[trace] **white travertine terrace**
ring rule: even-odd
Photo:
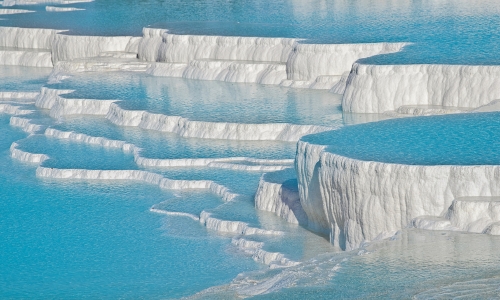
[[[0,36],[2,36],[2,39],[0,39],[0,47],[21,48],[36,49],[40,49],[51,50],[54,39],[57,33],[64,32],[60,30],[29,28],[7,27],[0,27]]]
[[[0,59],[0,63],[30,66],[53,66],[48,62],[50,58],[55,67],[52,79],[64,78],[63,74],[92,71],[134,71],[145,72],[157,76],[183,77],[189,79],[214,80],[232,82],[270,84],[290,87],[320,89],[331,89],[335,93],[342,93],[346,84],[346,74],[358,59],[375,55],[400,51],[407,44],[403,43],[338,44],[301,44],[299,39],[248,37],[181,35],[170,34],[166,29],[143,28],[143,37],[121,36],[85,36],[69,35],[60,30],[19,28],[15,27],[0,27],[0,34],[4,37],[0,42],[0,47],[20,48],[16,58]],[[40,49],[49,50],[51,54],[43,52],[44,58],[34,58],[25,54],[26,49]],[[58,11],[72,9],[46,6],[48,11]]]
[[[58,118],[62,116],[80,114],[103,115],[111,122],[119,126],[129,126],[158,131],[175,133],[179,136],[212,139],[253,140],[266,140],[297,141],[301,136],[333,129],[333,127],[328,127],[312,125],[300,125],[284,123],[250,124],[243,123],[211,122],[190,120],[182,117],[151,113],[143,110],[129,110],[123,109],[113,100],[75,99],[62,98],[58,95],[71,92],[71,90],[56,90],[42,87],[40,95],[36,99],[36,106],[40,108],[49,109],[52,117]]]
[[[100,53],[113,51],[120,52],[137,52],[137,47],[141,37],[123,36],[82,36],[58,34],[57,33],[51,46],[52,54],[54,62],[69,60],[80,58],[97,57]]]
[[[4,100],[9,99],[7,100],[24,101],[22,102],[29,101],[34,100],[39,94],[39,92],[17,92],[19,91],[13,92],[7,91],[4,91],[0,92],[0,100]]]
[[[286,63],[296,41],[295,39],[279,38],[241,37],[219,36],[187,35],[179,35],[171,34],[166,30],[162,29],[144,28],[143,33],[144,38],[139,46],[139,58],[147,61],[168,62],[187,63],[193,60],[221,60],[244,61],[279,62]]]
[[[388,111],[394,111],[403,106],[427,105],[469,108],[474,108],[488,104],[492,101],[500,98],[500,66],[433,65],[367,65],[355,63],[349,76],[343,100],[343,110],[356,113],[382,113]]]
[[[287,267],[294,266],[300,264],[285,257],[284,254],[277,252],[271,252],[263,250],[264,243],[247,240],[243,238],[236,239],[232,238],[232,244],[242,251],[248,255],[251,255],[253,259],[257,262],[267,265],[272,269],[282,267]]]
[[[188,79],[207,80],[214,80],[228,82],[250,83],[271,84],[278,85],[287,78],[285,65],[277,63],[246,62],[232,61],[217,61],[193,60],[187,64],[177,63],[155,63],[150,66],[146,72],[152,75],[157,76],[180,77]]]
[[[143,37],[138,48],[138,58],[145,61],[155,62],[148,71],[151,75],[178,77],[193,79],[214,80],[233,82],[253,82],[265,84],[279,84],[290,87],[322,89],[330,89],[334,87],[336,93],[342,92],[345,79],[341,76],[350,70],[353,63],[359,59],[375,55],[400,51],[406,44],[402,43],[342,44],[301,44],[299,39],[275,38],[181,35],[170,34],[167,30],[150,28],[143,28]]]
[[[39,51],[16,49],[4,49],[0,48],[0,65],[22,66],[33,67],[46,67],[53,68],[51,52],[47,51]]]
[[[43,154],[37,154],[24,151],[18,149],[18,143],[14,142],[13,144],[12,142],[10,149],[11,157],[15,159],[23,162],[39,164],[50,158],[47,155]]]
[[[208,180],[174,180],[167,178],[155,173],[139,170],[98,170],[76,169],[60,169],[54,168],[38,167],[36,171],[36,175],[43,178],[64,179],[95,180],[127,180],[140,181],[159,186],[159,188],[176,190],[191,189],[206,189],[221,197],[225,201],[230,201],[239,195],[230,192],[227,188],[212,181]]]
[[[95,0],[3,0],[2,3],[3,6],[25,5],[48,4],[72,4],[89,2],[93,2]]]
[[[481,233],[493,235],[500,235],[500,197],[462,197],[454,200],[443,217],[421,216],[416,218],[412,221],[412,225],[417,228],[432,230],[444,230],[463,231],[475,233]]]
[[[400,51],[407,43],[367,43],[365,44],[296,44],[290,57],[287,62],[288,77],[292,80],[309,80],[314,79],[321,75],[341,75],[345,72],[351,69],[353,63],[359,59],[380,54],[391,53]]]
[[[390,236],[399,230],[412,225],[415,218],[423,216],[443,217],[451,210],[457,210],[460,205],[466,205],[457,199],[464,197],[488,197],[500,195],[500,166],[481,165],[477,166],[457,166],[445,165],[429,166],[407,165],[358,160],[337,155],[326,151],[324,146],[299,141],[296,160],[299,188],[302,206],[308,217],[309,227],[329,236],[332,243],[346,250],[355,249],[365,242]],[[452,225],[467,230],[474,218],[467,219],[467,215],[482,208],[479,202],[467,203],[469,208],[460,210],[465,213],[453,213],[454,217],[463,221],[452,221]],[[498,221],[495,215],[490,223]]]
[[[144,168],[160,168],[183,167],[205,167],[251,171],[274,171],[288,168],[293,164],[293,160],[287,159],[278,160],[274,159],[258,159],[246,157],[205,158],[188,158],[168,159],[148,158],[141,156],[141,149],[133,144],[118,140],[113,140],[102,137],[91,136],[84,134],[71,131],[63,131],[52,128],[47,128],[43,134],[48,137],[73,141],[93,145],[97,145],[106,148],[111,148],[120,149],[127,153],[133,152],[134,160],[137,165]],[[0,113],[2,107],[0,103]]]
[[[200,222],[208,228],[216,231],[221,232],[243,235],[282,235],[285,233],[281,231],[263,229],[249,226],[249,224],[244,222],[239,221],[235,221],[223,220],[216,218],[212,217],[211,213],[203,211],[200,215]]]
[[[23,13],[32,13],[36,11],[34,11],[18,9],[0,9],[0,15],[20,14]]]
[[[205,189],[209,190],[226,202],[233,200],[240,195],[231,192],[227,187],[209,180],[174,180],[166,178],[159,174],[138,170],[98,170],[76,169],[61,169],[39,166],[36,170],[36,175],[42,178],[84,180],[98,180],[102,181],[117,180],[127,180],[140,181],[158,186],[165,189]],[[247,222],[224,220],[213,217],[210,213],[203,211],[199,217],[188,213],[162,210],[154,206],[149,209],[152,212],[174,216],[188,217],[201,223],[209,229],[222,233],[227,233],[239,235],[268,235],[277,236],[285,234],[280,231],[252,227]],[[257,262],[267,265],[271,268],[280,268],[298,265],[300,263],[288,259],[281,253],[262,250],[263,243],[252,242],[239,238],[234,244],[248,254]],[[19,143],[13,142],[10,148],[11,158],[28,163],[41,164],[51,157],[44,154],[31,153],[18,149]],[[71,132],[66,138],[74,138],[90,144],[100,144],[106,147],[122,148],[128,150],[135,147],[131,144],[125,144],[103,138],[80,135]],[[47,136],[56,136],[63,133],[55,130]]]
[[[29,114],[33,112],[33,110],[24,109],[23,107],[6,103],[0,103],[0,113],[2,113],[12,115],[25,115]]]
[[[474,109],[481,111],[498,110],[500,95],[500,66],[422,65],[366,65],[355,62],[361,58],[400,51],[405,43],[387,43],[336,45],[301,44],[297,39],[174,35],[165,30],[144,28],[143,37],[121,36],[116,37],[72,36],[55,30],[0,27],[0,47],[17,50],[0,50],[0,64],[51,66],[56,63],[55,70],[62,73],[89,71],[134,70],[154,75],[234,82],[250,82],[300,88],[328,89],[335,93],[343,93],[343,111],[357,113],[386,113],[391,116],[424,115],[463,112]],[[313,230],[329,236],[332,243],[346,250],[355,249],[365,242],[390,236],[408,226],[429,229],[441,229],[500,234],[500,214],[496,199],[472,198],[500,196],[500,166],[418,166],[362,161],[329,153],[324,146],[298,141],[296,163],[298,192],[286,188],[283,183],[268,181],[262,177],[255,199],[257,208],[274,213],[292,223],[305,224]],[[53,118],[77,114],[103,115],[114,124],[175,133],[184,137],[220,139],[297,141],[301,136],[336,128],[307,125],[281,124],[249,124],[195,121],[179,116],[170,116],[143,111],[122,109],[114,100],[70,99],[59,96],[66,91],[43,89],[36,99],[36,107],[48,109]],[[138,180],[159,185],[166,188],[201,188],[210,189],[228,201],[236,196],[223,187],[208,181],[173,181],[145,171],[62,170],[39,167],[36,172],[39,177],[108,180]],[[125,147],[134,152],[136,163],[142,167],[203,166],[262,171],[281,170],[286,164],[239,165],[229,160],[199,159],[165,160],[140,157],[135,146],[101,138],[46,130],[46,134],[109,147]],[[243,222],[221,220],[202,213],[199,220],[211,229],[238,234],[281,234],[252,227]],[[10,124],[31,133],[40,133],[46,126],[31,123],[29,118],[11,117]],[[40,162],[46,159],[43,155],[24,153],[15,146],[11,147],[11,157],[25,161]],[[255,251],[259,261],[278,260],[278,255]],[[17,114],[17,107],[3,105],[0,109],[7,113]],[[5,6],[20,1],[4,1]]]

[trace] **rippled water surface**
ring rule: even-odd
[[[53,69],[49,68],[35,68],[16,66],[0,66],[0,87],[1,91],[16,91],[35,92],[39,92],[41,86],[46,83],[47,77]]]
[[[500,113],[466,113],[454,115],[391,120],[346,127],[336,131],[331,131],[303,137],[304,141],[328,146],[327,151],[344,156],[361,160],[416,165],[500,165]]]

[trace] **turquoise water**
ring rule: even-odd
[[[140,168],[134,162],[132,153],[125,153],[119,149],[105,148],[80,142],[49,137],[42,134],[29,135],[9,125],[10,116],[0,114],[0,127],[3,133],[0,137],[0,217],[0,298],[119,298],[136,299],[177,298],[194,294],[210,287],[226,284],[242,273],[258,271],[267,267],[254,261],[249,254],[237,249],[230,241],[239,235],[208,230],[199,222],[183,215],[161,215],[148,210],[153,208],[170,213],[190,214],[197,218],[203,211],[210,212],[212,217],[228,221],[246,222],[249,226],[284,231],[285,236],[251,236],[246,238],[264,242],[266,251],[277,251],[292,259],[308,259],[317,254],[334,250],[327,241],[297,226],[288,224],[271,214],[257,212],[254,207],[253,197],[262,172],[249,172],[206,167],[150,168],[145,170],[178,180],[211,180],[228,188],[230,192],[240,195],[234,200],[225,204],[221,198],[205,190],[161,190],[157,186],[133,181],[67,180],[36,178],[35,173],[37,165],[19,162],[9,157],[9,148],[14,141],[22,151],[48,155],[49,159],[42,163],[43,167],[59,169],[132,170]],[[10,105],[19,105],[36,111],[23,117],[36,124],[134,143],[143,149],[141,154],[154,158],[190,158],[243,156],[271,159],[293,158],[295,143],[271,142],[248,142],[183,138],[174,135],[113,125],[103,117],[81,116],[54,119],[30,104],[19,104],[9,99]],[[310,240],[315,241],[315,252],[300,246]],[[28,78],[31,69],[27,68],[24,75]],[[48,79],[39,75],[39,83]],[[12,77],[23,78],[22,72]]]
[[[0,66],[0,87],[1,91],[15,91],[38,92],[41,86],[46,83],[47,77],[53,69],[49,68],[35,68],[16,66]]]
[[[34,176],[34,167],[11,160],[8,156],[10,143],[24,137],[24,133],[8,128],[8,117],[1,116],[0,121],[2,125],[0,170],[0,241],[0,297],[5,298],[130,298],[149,298],[180,297],[232,279],[240,272],[258,267],[250,260],[241,261],[240,257],[227,252],[230,241],[217,237],[189,219],[174,217],[175,222],[165,223],[163,217],[147,211],[152,205],[175,197],[172,193],[153,186],[128,182],[88,182],[41,180]],[[187,192],[182,195],[186,200],[203,203],[207,197],[197,193],[191,198]],[[209,254],[205,252],[206,247],[212,249]]]
[[[169,28],[173,33],[246,36],[294,37],[307,39],[307,42],[332,43],[414,42],[401,53],[367,59],[366,62],[381,64],[441,63],[452,64],[499,64],[500,60],[496,54],[500,46],[500,38],[497,33],[499,20],[500,3],[495,0],[480,0],[432,1],[410,0],[395,1],[345,0],[319,1],[314,0],[298,1],[291,0],[267,1],[262,0],[244,1],[230,1],[214,0],[196,3],[177,0],[161,1],[134,1],[98,0],[94,2],[71,5],[87,10],[63,13],[45,12],[45,5],[19,7],[38,11],[27,18],[21,14],[1,16],[0,26],[38,27],[70,29],[73,34],[107,35],[140,35],[143,27]]]
[[[295,287],[275,293],[255,297],[251,299],[330,299],[334,298],[343,299],[453,299],[496,299],[499,295],[498,287],[500,283],[498,259],[500,254],[494,249],[499,246],[500,239],[485,235],[466,234],[447,232],[433,232],[418,230],[409,230],[401,233],[394,239],[375,244],[344,261],[339,263],[335,259],[329,262],[329,268],[339,267],[332,275],[330,285],[319,287]],[[328,257],[323,260],[328,261],[332,257]]]
[[[69,98],[124,100],[118,106],[128,110],[141,110],[173,116],[181,116],[193,120],[215,122],[259,123],[286,123],[331,126],[341,123],[342,116],[341,107],[341,96],[317,90],[281,88],[281,87],[252,84],[229,83],[216,81],[189,80],[180,78],[155,77],[142,74],[122,73],[111,76],[100,74],[94,74],[76,75],[58,84],[50,85],[50,87],[60,89],[70,89],[76,91],[63,96]]]
[[[44,154],[48,155],[50,159],[41,164],[46,167],[65,169],[77,168],[75,169],[111,170],[138,169],[131,154],[125,154],[119,149],[106,149],[96,146],[77,143],[72,143],[68,141],[49,138],[42,135],[34,135],[18,142],[19,146],[17,148],[26,152]]]
[[[345,127],[340,130],[321,133],[303,137],[301,140],[315,144],[328,145],[326,151],[352,158],[361,160],[414,165],[500,165],[500,113],[467,113],[445,116],[421,117],[391,120]]]

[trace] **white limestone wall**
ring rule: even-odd
[[[0,50],[0,65],[12,65],[32,67],[53,67],[51,53],[46,51],[33,51],[11,50]]]
[[[292,80],[288,79],[281,81],[280,85],[284,87],[298,88],[309,89],[318,89],[329,90],[337,86],[341,83],[343,77],[339,75],[321,75],[312,80]],[[341,93],[343,93],[343,89],[342,91]]]
[[[70,60],[75,58],[96,57],[103,52],[117,51],[122,52],[136,52],[141,37],[123,36],[82,36],[58,34],[57,33],[51,46],[54,63],[60,61]]]
[[[342,75],[350,70],[353,63],[359,59],[374,55],[400,51],[406,43],[340,44],[299,44],[297,39],[275,38],[180,35],[174,35],[163,29],[143,28],[143,37],[119,36],[80,36],[68,35],[55,30],[8,27],[0,27],[1,36],[0,47],[28,48],[50,50],[52,55],[52,63],[57,66],[55,73],[67,72],[123,70],[147,72],[156,76],[171,76],[195,79],[282,85],[292,87],[320,89],[330,89],[336,93],[342,93],[348,80]],[[48,53],[38,54],[14,54],[21,57],[13,58],[13,53],[9,52],[0,57],[0,63],[36,66],[50,66]],[[135,53],[139,59],[146,62],[136,62]],[[84,58],[93,58],[89,60],[75,60]]]
[[[263,62],[286,62],[293,48],[296,41],[295,39],[279,38],[243,37],[219,36],[185,35],[179,35],[164,33],[162,35],[162,42],[158,50],[158,57],[157,61],[166,62],[182,62],[186,63],[195,60],[203,59],[216,60],[260,61]]]
[[[445,218],[449,219],[451,224],[463,231],[478,233],[486,233],[490,229],[492,225],[500,221],[500,198],[478,197],[468,197],[464,198],[455,199],[449,208]]]
[[[2,37],[0,40],[0,47],[23,48],[40,49],[51,50],[53,41],[57,33],[63,31],[57,30],[47,29],[29,28],[7,27],[0,27],[0,36]]]
[[[308,220],[308,228],[319,233],[327,235],[329,232],[330,225],[325,216],[326,214],[322,197],[320,193],[320,190],[318,178],[318,162],[325,146],[312,145],[299,141],[297,145],[297,151],[295,163],[295,168],[297,175],[298,185],[302,208],[306,212]]]
[[[493,235],[500,235],[500,197],[461,197],[454,200],[443,217],[427,216],[421,216],[414,219],[411,224],[413,227],[430,230],[443,230],[460,231]]]
[[[244,63],[229,61],[211,61],[195,60],[188,65],[184,71],[182,77],[191,79],[210,80],[215,80],[229,82],[272,84],[279,84],[287,78],[286,70],[286,66],[282,64],[250,63]]]
[[[145,61],[151,62],[155,62],[159,61],[159,50],[160,46],[163,42],[163,34],[168,32],[164,29],[148,28],[143,28],[143,36],[138,45],[138,58]]]
[[[332,86],[329,91],[330,93],[339,94],[344,94],[347,84],[347,82],[350,72],[348,71],[342,74],[338,82],[334,83],[336,84]]]
[[[64,94],[66,94],[74,92],[74,90],[66,90],[52,89],[44,87],[42,87],[40,91],[40,93],[38,93],[34,99],[35,101],[35,105],[40,108],[49,109],[51,109],[56,103],[60,99],[59,95]]]
[[[367,43],[365,44],[297,44],[287,62],[288,78],[292,80],[310,80],[322,75],[341,75],[345,72],[350,70],[353,63],[359,59],[380,54],[391,53],[400,51],[406,44],[404,43]]]
[[[459,197],[478,196],[493,196],[500,195],[500,166],[417,166],[361,161],[344,157],[323,151],[324,146],[312,145],[299,140],[296,161],[301,202],[311,224],[312,219],[316,226],[315,230],[329,234],[332,243],[348,250],[358,248],[362,242],[392,235],[397,231],[410,225],[413,219],[420,216],[441,216],[445,215],[453,200]]]
[[[248,83],[271,84],[277,85],[287,78],[286,67],[284,64],[269,63],[260,63],[229,61],[215,61],[195,60],[188,63],[152,63],[146,71],[149,74],[156,76],[179,77],[188,79],[205,80],[212,80],[228,82]]]
[[[219,36],[187,35],[177,35],[168,33],[168,31],[163,29],[143,28],[143,38],[140,43],[139,48],[139,58],[147,61],[185,63],[195,60],[205,59],[210,60],[227,60],[250,61],[273,62],[286,62],[295,42],[295,39],[277,38],[243,37]]]
[[[263,250],[264,243],[260,242],[253,241],[247,240],[243,238],[236,239],[232,238],[232,244],[242,251],[248,255],[251,255],[253,260],[260,263],[267,265],[272,269],[276,268],[285,267],[289,267],[294,266],[300,264],[300,262],[296,262],[289,259],[285,257],[284,253],[275,252],[271,252]]]
[[[100,57],[75,59],[68,61],[60,61],[55,64],[54,68],[49,77],[49,82],[54,83],[59,82],[68,77],[69,74],[84,72],[114,72],[118,71],[139,72],[145,72],[150,67],[149,63],[139,61],[136,59],[125,58],[103,57],[101,52]]]
[[[367,65],[355,63],[348,79],[343,101],[343,110],[348,112],[363,113],[380,113],[397,110],[400,106],[419,105],[452,106],[456,107],[473,108],[485,105],[496,99],[500,99],[500,66],[433,65]]]
[[[307,217],[301,205],[298,191],[296,188],[292,188],[283,183],[287,180],[281,180],[281,182],[276,182],[270,179],[268,174],[263,174],[259,182],[259,185],[254,198],[255,205],[255,209],[271,212],[290,223],[304,225],[302,226],[307,226]],[[288,172],[288,170],[284,170],[281,172]]]

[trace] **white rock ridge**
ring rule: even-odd
[[[277,252],[271,252],[263,250],[264,243],[252,241],[241,238],[237,239],[232,239],[232,244],[242,251],[248,255],[252,256],[255,261],[267,265],[272,269],[276,268],[285,267],[295,266],[301,263],[286,258],[284,254]]]
[[[39,94],[39,92],[11,92],[3,91],[1,92],[0,93],[0,99],[2,100],[6,100],[6,99],[18,101],[27,102],[35,102],[33,101]]]
[[[18,9],[0,9],[0,15],[18,14],[25,13],[32,13],[36,11],[34,11]]]
[[[3,0],[2,5],[4,6],[25,5],[29,5],[44,4],[48,3],[53,4],[72,4],[79,3],[92,2],[95,0]]]
[[[223,233],[228,233],[242,235],[283,235],[285,232],[280,231],[258,228],[250,226],[247,222],[223,220],[213,217],[210,213],[203,211],[200,215],[200,222],[205,225],[209,229]]]
[[[81,11],[86,9],[70,7],[61,7],[47,6],[45,7],[46,11],[51,12],[62,12],[77,11]]]
[[[34,123],[33,122],[32,120],[28,118],[23,118],[14,116],[10,118],[10,120],[9,124],[14,127],[17,127],[24,131],[24,132],[32,134],[37,133],[43,132],[46,128],[46,127],[47,126]]]
[[[204,189],[209,190],[226,201],[230,201],[239,195],[230,193],[227,188],[209,180],[175,180],[167,178],[155,173],[138,170],[98,170],[76,169],[60,169],[54,168],[38,167],[36,171],[36,175],[43,178],[64,179],[95,180],[127,180],[140,181],[158,186],[164,189],[178,190],[191,189]]]
[[[12,142],[10,149],[10,153],[11,157],[15,159],[23,162],[39,164],[50,158],[47,155],[43,154],[37,154],[24,151],[18,149],[18,143],[14,142],[13,144]]]
[[[206,167],[249,171],[274,171],[288,168],[293,164],[293,160],[285,159],[281,160],[265,159],[258,159],[246,157],[205,158],[190,158],[168,159],[149,158],[141,156],[142,149],[133,144],[119,140],[113,140],[102,137],[90,136],[86,134],[69,131],[63,131],[52,128],[46,128],[44,135],[49,137],[79,142],[91,145],[97,145],[106,148],[111,148],[120,149],[126,153],[133,153],[135,163],[139,166],[145,168],[160,168],[183,167]],[[17,114],[21,111],[16,107],[11,108],[4,109],[12,114]],[[2,112],[3,104],[0,104],[0,112]]]

